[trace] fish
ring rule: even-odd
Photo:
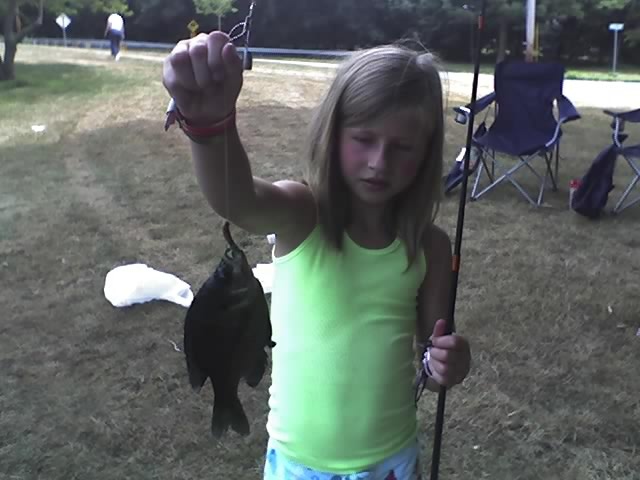
[[[242,379],[252,388],[257,387],[264,376],[268,360],[267,348],[271,349],[276,346],[273,341],[269,307],[261,284],[255,277],[245,254],[234,241],[231,235],[229,222],[225,221],[222,233],[228,245],[215,269],[199,289],[186,313],[184,321],[184,350],[189,381],[193,391],[199,394],[206,381],[210,379],[214,395],[211,422],[211,435],[219,440],[230,428],[242,436],[250,434],[248,419],[238,395],[238,387]]]

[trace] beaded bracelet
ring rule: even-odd
[[[236,116],[236,109],[234,108],[228,116],[217,122],[206,126],[198,126],[190,125],[188,119],[176,108],[169,110],[168,115],[174,118],[168,118],[167,126],[175,121],[188,138],[197,143],[202,144],[209,144],[215,138],[224,133],[235,124]]]

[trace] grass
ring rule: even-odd
[[[0,479],[129,479],[260,478],[265,446],[268,378],[255,390],[242,387],[241,395],[253,426],[249,438],[230,436],[218,444],[209,437],[211,394],[205,389],[198,397],[188,386],[185,363],[169,342],[181,344],[184,309],[161,301],[117,310],[103,298],[104,275],[117,265],[139,261],[177,275],[197,288],[210,272],[223,250],[220,219],[207,208],[192,173],[187,142],[178,130],[162,131],[167,97],[160,82],[161,64],[124,59],[116,65],[105,58],[42,47],[20,51],[19,88],[4,89],[0,98],[0,297],[4,312],[0,323]],[[472,340],[473,370],[466,383],[448,392],[441,470],[442,479],[494,479],[633,480],[639,470],[640,378],[637,374],[640,347],[637,286],[640,207],[592,223],[566,209],[568,179],[582,175],[595,155],[609,142],[608,120],[597,110],[584,109],[583,119],[566,127],[559,192],[547,195],[547,208],[532,209],[507,185],[468,205],[456,321],[459,331]],[[248,72],[239,108],[239,126],[256,174],[268,179],[299,178],[302,171],[302,135],[311,110],[327,86],[327,80],[291,77],[284,73]],[[419,411],[424,463],[428,466],[437,395],[423,397]],[[266,239],[236,233],[252,263],[269,261],[269,249]],[[464,141],[465,129],[454,123],[448,111],[445,161],[449,164]],[[454,237],[458,200],[456,195],[445,199],[437,222]],[[629,169],[619,162],[612,202],[629,180]],[[74,77],[62,89],[53,76],[71,70]],[[29,127],[36,122],[48,126],[43,134],[35,134]],[[640,130],[629,128],[629,133],[640,139]]]

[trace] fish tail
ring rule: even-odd
[[[233,400],[226,402],[216,401],[214,405],[211,423],[211,427],[212,435],[216,438],[220,438],[230,427],[236,432],[242,435],[248,435],[250,431],[248,420],[238,397],[236,396]]]

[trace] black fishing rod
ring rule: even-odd
[[[475,105],[477,98],[483,32],[485,24],[486,6],[487,0],[481,0],[481,7],[480,12],[477,16],[477,24],[475,32],[475,43],[476,49],[474,63],[474,73],[471,100],[468,116],[468,126],[463,167],[463,176],[460,197],[455,242],[452,263],[452,285],[447,322],[446,333],[451,334],[455,328],[454,318],[458,283],[461,260],[461,250],[467,195],[470,159],[475,118]],[[441,446],[443,432],[446,395],[446,387],[441,386],[439,391],[431,466],[431,473],[430,480],[438,480],[439,472]],[[423,370],[423,383],[426,384],[426,375]]]

